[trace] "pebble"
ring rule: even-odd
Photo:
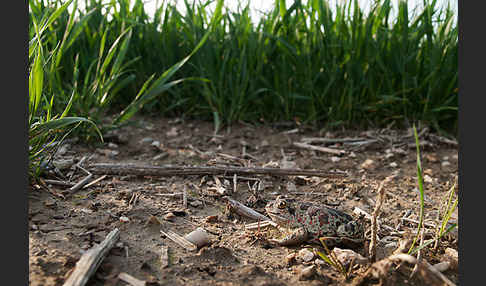
[[[424,177],[424,182],[428,183],[432,183],[434,182],[433,178],[426,174]]]
[[[448,262],[449,260],[450,264],[450,268],[455,271],[458,267],[458,251],[452,248],[447,247],[445,251],[445,256]]]
[[[342,249],[335,247],[333,251],[340,262],[345,266],[349,265],[350,264],[353,259],[355,264],[364,264],[368,263],[368,259],[350,249]]]
[[[352,158],[356,158],[356,154],[353,152],[351,152],[348,156]]]
[[[342,159],[336,156],[332,156],[331,159],[332,162],[335,163],[339,162],[339,161]]]
[[[190,205],[197,208],[198,207],[202,206],[204,204],[200,201],[198,200],[194,200],[196,201],[189,202]]]
[[[168,213],[164,216],[164,218],[165,220],[170,221],[174,221],[176,216],[175,215],[174,213],[170,212]]]
[[[442,167],[447,167],[451,165],[452,164],[448,161],[443,161],[441,164]]]
[[[374,167],[374,163],[375,163],[374,161],[370,159],[366,159],[365,162],[364,162],[361,164],[361,168],[366,169],[370,169]]]
[[[390,165],[390,167],[394,168],[398,167],[398,164],[396,162],[392,162],[388,165]]]
[[[299,251],[296,257],[296,260],[300,262],[301,261],[305,262],[309,262],[313,260],[315,257],[314,253],[313,252],[308,250],[309,249],[304,248]]]
[[[146,143],[150,143],[154,141],[155,140],[150,137],[146,137],[142,139],[141,138],[140,143],[144,144]]]
[[[158,148],[160,147],[160,142],[158,141],[153,141],[151,144],[151,146]]]
[[[316,272],[316,265],[311,265],[300,270],[300,272],[298,276],[298,280],[309,280],[313,278],[315,276]]]
[[[108,148],[113,149],[117,149],[118,147],[118,145],[114,143],[110,142],[108,144]]]
[[[287,191],[290,192],[296,192],[297,190],[297,189],[294,183],[290,181],[288,181],[287,186]]]
[[[125,216],[122,216],[119,218],[120,222],[126,223],[130,221],[130,219],[129,218]]]
[[[178,135],[177,127],[173,127],[168,131],[166,132],[166,136],[169,137],[174,137]]]
[[[291,265],[292,263],[296,261],[296,259],[297,253],[293,252],[289,254],[288,254],[285,259],[287,265]]]

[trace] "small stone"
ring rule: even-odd
[[[450,265],[450,268],[453,270],[457,270],[458,266],[458,251],[452,248],[447,247],[445,251],[445,257],[448,262],[449,260]]]
[[[168,213],[164,216],[164,218],[165,220],[173,222],[174,221],[176,216],[175,215],[174,213],[170,212]]]
[[[315,257],[314,253],[305,248],[299,251],[297,257],[296,256],[297,261],[309,262],[313,260]]]
[[[401,148],[396,148],[393,150],[395,154],[406,155],[407,153],[407,151]]]
[[[368,259],[350,249],[342,249],[335,247],[333,251],[340,262],[345,266],[348,266],[354,259],[354,263],[359,264],[364,264],[368,263]]]
[[[394,155],[393,153],[387,153],[385,156],[386,159],[389,159],[395,156]]]
[[[154,130],[154,126],[151,124],[147,124],[145,127],[145,129],[150,131]]]
[[[155,140],[150,137],[146,137],[142,139],[141,138],[140,143],[144,144],[149,143],[151,143]]]
[[[356,154],[353,152],[351,152],[348,156],[352,158],[356,158]]]
[[[428,183],[432,183],[434,182],[433,178],[426,174],[424,177],[424,182]]]
[[[158,141],[154,141],[151,143],[151,147],[152,146],[156,148],[160,148],[160,142]]]
[[[394,168],[398,167],[398,164],[396,162],[392,162],[388,165],[390,165],[390,167]]]
[[[444,161],[448,161],[449,160],[449,156],[445,156],[441,159]]]
[[[298,280],[302,281],[303,280],[309,280],[313,278],[316,274],[316,265],[311,265],[300,270],[300,272],[298,276]]]
[[[452,164],[448,161],[443,161],[441,164],[442,167],[447,167],[451,165]]]
[[[178,132],[177,127],[173,127],[168,131],[166,132],[166,136],[169,137],[174,137],[178,135]]]
[[[288,181],[287,186],[287,191],[290,192],[296,192],[297,190],[297,189],[294,183],[290,181]]]
[[[196,208],[201,206],[204,204],[200,201],[198,200],[194,200],[196,201],[189,202],[189,205],[193,206],[191,207],[196,207]]]
[[[268,141],[264,139],[261,143],[260,146],[260,147],[264,147],[269,146],[269,142]]]
[[[361,168],[366,169],[370,169],[374,168],[374,163],[375,163],[374,161],[370,159],[366,159],[365,162],[364,161],[361,165]]]
[[[113,149],[117,149],[118,147],[118,145],[114,143],[110,142],[108,144],[108,148]]]
[[[125,216],[122,216],[119,218],[120,222],[125,223],[129,222],[131,220],[129,218]]]
[[[286,256],[285,261],[287,266],[288,265],[292,265],[296,260],[297,253],[293,252]]]
[[[454,160],[458,160],[458,154],[454,154],[452,157]]]
[[[342,159],[336,156],[332,156],[331,159],[332,162],[335,163],[339,162],[339,161]]]

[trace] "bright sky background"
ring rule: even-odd
[[[252,10],[252,19],[256,21],[260,14],[258,10],[267,12],[270,8],[274,6],[275,0],[250,0],[250,7]],[[455,12],[457,18],[457,12],[458,0],[438,0],[438,6],[447,6],[447,3],[449,3]],[[224,5],[232,10],[236,10],[239,2],[243,3],[247,3],[248,0],[226,0]],[[146,9],[147,13],[155,11],[156,3],[161,3],[161,0],[145,0]],[[415,6],[423,7],[423,0],[408,0],[409,10],[410,12]],[[358,2],[363,9],[364,9],[374,2],[373,0],[358,0]],[[180,11],[184,11],[184,0],[168,0],[173,3],[177,3],[177,7],[178,7]],[[351,0],[322,0],[329,3],[331,8],[335,5],[336,1],[346,2]],[[286,0],[287,8],[294,2],[291,0]],[[395,7],[400,0],[391,0]],[[189,0],[190,4],[194,0]]]

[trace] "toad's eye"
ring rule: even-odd
[[[278,208],[280,208],[281,209],[286,207],[286,202],[284,201],[280,201],[278,204]]]

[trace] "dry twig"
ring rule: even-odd
[[[285,169],[277,168],[256,168],[246,167],[224,166],[201,166],[197,167],[191,166],[154,166],[144,165],[122,164],[100,163],[92,164],[86,167],[94,174],[121,175],[159,176],[192,175],[228,175],[232,174],[243,175],[261,175],[284,176],[306,176],[329,177],[336,177],[341,178],[347,175],[343,173],[338,173],[328,172],[321,170]]]
[[[240,215],[248,217],[256,220],[265,221],[270,221],[271,219],[250,208],[235,200],[227,196],[226,196],[222,198],[225,199],[230,205],[234,211]]]
[[[197,250],[197,246],[178,234],[169,230],[168,229],[166,233],[162,230],[159,231],[166,236],[174,242],[179,245],[185,249],[190,251],[194,251]]]
[[[146,284],[146,282],[142,280],[140,280],[124,272],[120,272],[118,276],[119,279],[133,286],[145,286]]]
[[[63,285],[66,286],[78,286],[85,285],[88,281],[90,277],[94,274],[100,265],[102,261],[108,253],[110,249],[114,246],[120,235],[120,231],[116,228],[108,234],[106,238],[100,244],[93,247],[84,253],[80,259],[76,264],[74,271],[70,275]]]
[[[300,148],[317,151],[339,155],[346,153],[346,151],[342,150],[334,149],[326,147],[318,146],[316,146],[304,143],[298,142],[294,142],[293,145]]]
[[[385,178],[380,184],[378,190],[378,200],[375,206],[375,208],[372,215],[371,226],[371,241],[369,247],[370,260],[373,262],[376,261],[376,244],[378,227],[377,220],[379,213],[381,207],[385,198],[385,194],[384,185],[390,181],[395,177],[393,175]]]

